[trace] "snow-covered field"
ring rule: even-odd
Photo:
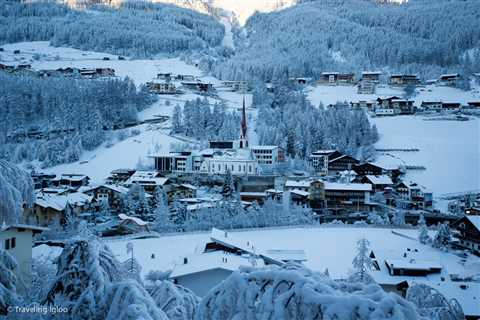
[[[389,152],[378,156],[375,162],[382,166],[414,165],[425,166],[427,170],[409,171],[405,180],[417,181],[437,196],[442,194],[468,191],[480,189],[480,119],[474,118],[469,121],[426,121],[420,116],[397,116],[395,117],[378,117],[370,119],[377,125],[381,138],[376,147],[381,148],[419,148],[420,152]],[[404,95],[401,90],[387,87],[380,87],[375,95],[360,95],[356,93],[356,86],[319,86],[307,89],[309,98],[315,106],[321,103],[326,105],[340,101],[374,100],[379,96],[395,95],[400,96]],[[478,101],[480,97],[478,87],[468,92],[448,87],[428,86],[417,89],[417,94],[414,98],[416,105],[420,105],[422,101],[444,101],[465,103],[469,101]]]
[[[389,152],[379,155],[376,161],[378,164],[388,166],[397,164],[416,165],[425,165],[426,170],[408,171],[407,178],[422,184],[437,195],[448,193],[468,191],[480,189],[480,119],[476,118],[470,121],[461,122],[457,121],[426,121],[418,116],[399,116],[397,117],[379,117],[371,119],[377,126],[381,136],[376,146],[382,148],[419,148],[420,152]]]
[[[284,228],[231,232],[232,236],[248,240],[257,247],[263,249],[305,249],[308,261],[304,264],[313,270],[323,272],[327,267],[332,278],[343,278],[347,276],[352,267],[352,260],[356,254],[356,241],[363,237],[369,240],[373,250],[397,250],[402,252],[408,248],[421,250],[430,256],[437,257],[439,262],[446,268],[449,274],[460,274],[474,267],[474,263],[478,265],[480,261],[478,257],[470,256],[465,265],[459,257],[451,253],[446,253],[421,244],[416,239],[418,231],[413,229],[404,229],[398,230],[375,228],[336,227],[328,227],[298,228]],[[158,238],[133,240],[116,240],[107,243],[119,260],[124,261],[130,257],[126,249],[126,244],[131,241],[134,246],[134,256],[142,266],[142,276],[152,270],[169,270],[185,256],[198,252],[201,248],[202,243],[209,240],[210,232],[189,234],[166,236]],[[44,245],[34,249],[34,256],[51,254],[56,256],[61,252],[57,249],[51,249]],[[408,237],[400,236],[391,232],[394,231],[398,232]],[[408,236],[414,238],[409,240]]]

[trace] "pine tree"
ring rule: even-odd
[[[449,226],[446,224],[443,224],[439,225],[438,230],[434,237],[433,241],[432,246],[439,249],[446,250],[451,240],[451,234]]]
[[[352,262],[353,267],[356,271],[356,273],[361,281],[365,281],[367,278],[367,271],[372,269],[373,265],[373,261],[369,256],[369,244],[370,244],[368,240],[364,238],[357,240],[357,254],[354,258]]]
[[[225,200],[226,199],[233,199],[235,194],[235,189],[234,184],[233,177],[230,170],[227,170],[222,188],[222,194]]]
[[[178,103],[174,108],[172,116],[172,132],[176,134],[177,133],[181,133],[183,128],[182,127],[182,112],[181,108]]]

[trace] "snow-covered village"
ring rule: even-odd
[[[480,27],[480,1],[474,0],[144,0],[0,0],[0,319],[104,319],[127,320],[379,319],[424,319],[445,320],[480,319]]]

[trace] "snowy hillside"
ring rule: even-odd
[[[84,68],[98,68],[109,67],[114,69],[118,77],[127,77],[133,80],[139,86],[155,78],[158,73],[172,72],[182,74],[189,74],[218,86],[217,96],[208,98],[211,103],[223,101],[228,110],[236,111],[241,106],[243,95],[239,93],[225,90],[221,88],[221,82],[216,78],[206,75],[196,67],[185,63],[178,58],[165,58],[145,60],[128,59],[119,61],[116,56],[104,53],[78,50],[66,47],[51,47],[48,42],[22,42],[2,46],[4,50],[1,55],[1,62],[9,64],[30,63],[34,69],[51,69],[71,67]],[[198,143],[192,140],[170,136],[171,123],[168,121],[161,124],[145,124],[125,130],[127,138],[120,141],[115,138],[106,142],[96,149],[83,153],[78,161],[45,169],[46,172],[62,173],[66,172],[88,174],[94,182],[102,182],[112,170],[120,168],[134,168],[139,164],[152,164],[147,155],[160,152],[169,152],[171,144]],[[191,100],[201,96],[193,92],[187,92],[181,95],[164,95],[155,103],[138,114],[138,120],[153,119],[158,116],[165,116],[170,117],[176,104],[183,105],[187,100]],[[251,94],[245,94],[248,113],[252,122],[249,126],[249,133],[251,142],[256,144],[256,136],[254,131],[256,115],[256,110],[251,108]],[[13,50],[20,50],[21,54],[13,54]],[[129,137],[132,130],[136,133]],[[111,60],[104,60],[105,56]],[[34,59],[34,55],[40,58]]]

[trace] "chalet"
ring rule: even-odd
[[[460,79],[460,74],[456,73],[451,73],[453,74],[444,74],[439,76],[438,82],[440,85],[451,86],[455,87]]]
[[[480,255],[480,216],[476,215],[468,215],[461,218],[457,221],[451,225],[457,230],[455,236],[459,241],[459,245],[463,247],[471,250],[476,253]]]
[[[144,221],[141,218],[129,216],[125,214],[119,214],[118,217],[120,222],[117,229],[121,229],[121,233],[131,233],[146,232],[150,232],[149,225],[149,223]]]
[[[375,83],[379,83],[380,81],[380,77],[382,74],[382,72],[376,71],[365,71],[363,72],[362,73],[362,81],[370,81]]]
[[[365,175],[354,180],[354,182],[365,183],[372,185],[372,188],[373,192],[380,192],[384,191],[387,187],[390,188],[394,185],[390,177],[386,175]]]
[[[39,189],[46,188],[52,185],[52,180],[55,179],[56,175],[55,174],[51,174],[39,172],[32,172],[30,175],[33,181],[35,189]]]
[[[50,193],[40,190],[36,192],[36,198],[34,202],[33,208],[26,209],[24,213],[26,219],[29,223],[33,223],[37,225],[46,226],[55,221],[59,222],[62,224],[66,222],[65,214],[69,210],[76,215],[78,215],[88,210],[92,202],[92,197],[86,194],[79,192]]]
[[[209,92],[213,90],[213,84],[211,83],[205,83],[198,80],[196,81],[185,81],[181,82],[182,86],[188,89],[197,91],[202,92]]]
[[[465,207],[464,214],[467,215],[471,215],[480,216],[480,207],[474,207],[470,206],[466,208]]]
[[[248,91],[248,82],[246,81],[222,81],[223,86],[224,86],[231,89],[233,91],[241,92],[245,92]]]
[[[442,102],[440,101],[422,101],[421,106],[420,106],[423,110],[428,111],[437,111],[437,112],[442,110]]]
[[[252,152],[259,165],[271,165],[280,163],[285,161],[285,153],[283,148],[276,146],[252,146],[250,149]]]
[[[0,63],[0,70],[7,72],[13,72],[15,68],[15,66],[9,65],[7,65]]]
[[[130,187],[136,184],[140,185],[144,188],[145,192],[152,194],[159,188],[163,188],[167,192],[166,186],[170,185],[172,182],[166,177],[162,176],[159,172],[155,171],[145,171],[137,170],[124,184],[125,186]]]
[[[192,198],[196,198],[197,196],[197,187],[194,186],[190,184],[185,183],[183,184],[171,184],[166,192],[167,193],[168,201],[172,202],[176,199],[182,198],[183,199]]]
[[[167,82],[170,82],[172,79],[172,75],[173,77],[172,73],[158,73],[157,75],[157,79],[163,80]]]
[[[256,202],[261,205],[264,203],[267,197],[267,194],[264,192],[246,192],[244,191],[239,193],[241,202],[242,201],[251,202]]]
[[[406,184],[402,182],[394,186],[394,191],[398,194],[400,198],[398,204],[400,208],[407,209],[427,209],[432,207],[433,203],[433,194],[430,192],[426,192],[424,187],[419,185],[416,183],[412,183]]]
[[[121,184],[127,181],[136,171],[135,169],[116,169],[112,171],[111,172],[109,176],[106,180],[107,185],[108,184]]]
[[[399,99],[396,99],[392,100],[392,108],[396,110],[399,110],[398,113],[403,115],[414,114],[416,110],[416,109],[413,104],[414,104],[414,100]]]
[[[363,109],[372,110],[375,108],[376,104],[376,102],[374,101],[370,101],[363,100],[355,102],[350,102],[350,105],[352,109]]]
[[[358,165],[359,164],[359,160],[347,155],[342,155],[332,159],[331,160],[329,156],[328,171],[329,173],[333,172],[334,173],[352,169],[354,165]]]
[[[196,77],[192,75],[186,74],[178,74],[173,77],[173,79],[176,81],[195,81]]]
[[[287,180],[285,183],[284,189],[285,191],[289,191],[298,190],[308,192],[310,189],[311,181],[309,180]]]
[[[310,205],[310,192],[297,189],[294,189],[288,192],[289,194],[291,203],[292,203],[298,206],[305,206]]]
[[[83,186],[87,186],[89,183],[90,179],[91,178],[87,176],[82,174],[60,174],[62,175],[57,175],[54,179],[50,180],[52,181],[52,185],[56,187],[64,187],[79,188]]]
[[[390,96],[386,97],[380,97],[376,99],[377,103],[380,107],[387,108],[392,108],[393,101],[396,100],[401,100],[401,98],[397,96]]]
[[[33,236],[49,229],[32,225],[18,224],[13,225],[0,225],[0,248],[7,251],[16,260],[18,267],[15,271],[18,278],[22,280],[17,287],[18,291],[24,294],[28,292],[32,282],[32,258]]]
[[[271,199],[274,200],[279,201],[283,199],[283,190],[272,189],[268,189],[265,191],[266,197],[267,199]]]
[[[358,82],[357,91],[358,94],[375,94],[376,90],[376,84],[374,81],[362,80]]]
[[[373,270],[369,273],[372,277],[385,291],[394,292],[404,297],[407,286],[404,287],[398,286],[406,281],[415,280],[440,279],[444,267],[439,262],[438,257],[431,252],[424,252],[419,248],[406,248],[402,251],[392,250],[372,250],[369,255],[373,263]]]
[[[116,185],[106,184],[94,186],[83,188],[82,192],[92,197],[92,200],[99,203],[108,203],[109,208],[115,211],[119,209],[122,201],[122,197],[128,193],[129,189],[125,187]]]
[[[480,101],[476,101],[472,102],[467,102],[467,105],[462,108],[471,109],[480,110]]]
[[[160,94],[175,94],[177,91],[175,86],[173,83],[165,81],[158,81],[152,80],[154,81],[148,82],[146,84],[147,88],[153,93]]]
[[[111,77],[115,76],[115,72],[114,69],[110,68],[83,68],[79,70],[79,72],[80,76],[86,78],[107,77]]]
[[[461,103],[451,102],[442,102],[442,110],[451,110],[449,111],[455,110],[459,110],[461,107]]]
[[[352,166],[352,170],[355,171],[356,174],[361,175],[380,175],[384,174],[386,170],[383,168],[374,164],[368,162]]]
[[[312,187],[311,194],[324,194],[325,199],[324,208],[335,211],[345,209],[351,209],[359,211],[370,211],[370,195],[372,191],[372,187],[370,184],[352,183],[342,183],[324,182],[323,184],[324,190],[316,190]],[[316,186],[321,188],[321,183]],[[311,201],[316,199],[312,196]]]
[[[320,84],[337,84],[339,72],[323,72],[322,71],[321,76],[318,82]]]
[[[393,86],[415,86],[420,84],[420,80],[417,75],[405,74],[395,74],[390,76],[389,84]]]

